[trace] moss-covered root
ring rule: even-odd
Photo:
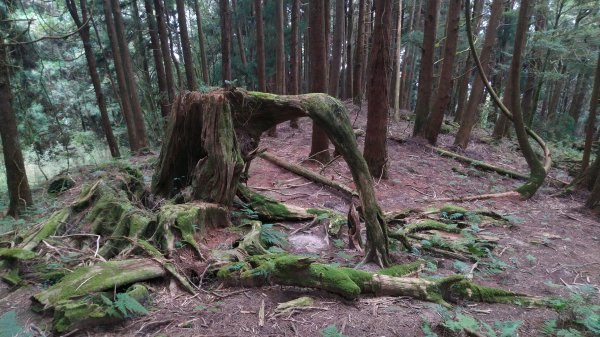
[[[208,229],[221,228],[230,226],[229,214],[227,209],[219,205],[215,204],[198,202],[199,203],[192,203],[173,205],[166,205],[161,208],[157,218],[158,224],[157,229],[153,236],[153,240],[157,242],[169,252],[174,249],[175,242],[174,229],[179,232],[181,240],[191,246],[198,254],[201,259],[202,255],[197,239]]]
[[[76,269],[71,273],[67,275],[58,283],[32,297],[33,302],[40,305],[42,310],[54,307],[59,301],[66,300],[72,297],[86,295],[92,293],[121,287],[129,284],[159,277],[165,276],[167,272],[160,263],[152,259],[132,259],[130,260],[109,261],[90,266],[81,267]]]
[[[66,208],[54,213],[46,223],[42,225],[39,229],[29,236],[20,244],[20,248],[31,251],[31,250],[35,249],[40,242],[55,233],[60,225],[66,222],[70,214],[70,210]]]
[[[59,301],[54,308],[54,317],[52,325],[55,332],[61,334],[77,329],[100,325],[115,324],[125,319],[131,315],[130,310],[136,313],[145,312],[137,305],[146,301],[149,296],[149,292],[147,288],[140,284],[134,284],[125,292],[128,304],[118,307],[112,300],[114,294],[96,294],[79,299],[72,299]],[[138,301],[134,303],[131,299]]]
[[[237,196],[253,210],[258,213],[260,220],[265,221],[293,221],[313,219],[315,215],[308,212],[304,209],[299,207],[278,202],[270,198],[255,192],[242,184],[238,184]]]
[[[433,220],[428,219],[417,223],[410,224],[404,227],[404,233],[409,234],[419,232],[421,231],[434,230],[442,231],[452,233],[460,233],[461,230],[458,227]]]
[[[269,255],[252,256],[241,262],[232,263],[221,268],[218,272],[218,277],[228,282],[251,286],[257,286],[270,282],[281,285],[295,286],[320,289],[349,298],[354,298],[361,294],[370,293],[383,296],[407,296],[448,306],[448,301],[455,301],[461,299],[483,302],[498,303],[516,302],[535,303],[540,303],[540,299],[499,289],[479,286],[465,280],[463,276],[457,275],[435,280],[412,277],[400,277],[409,274],[421,268],[423,263],[419,261],[406,265],[387,268],[374,273],[348,268],[317,263],[313,260],[306,257],[283,254],[273,254]]]

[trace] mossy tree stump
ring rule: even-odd
[[[328,132],[330,140],[349,165],[362,205],[362,209],[367,231],[367,240],[365,261],[373,261],[381,265],[389,265],[387,226],[377,202],[373,187],[373,181],[363,157],[359,150],[345,107],[337,100],[325,94],[311,94],[287,96],[245,91],[238,88],[217,90],[207,94],[192,92],[182,94],[177,99],[172,112],[166,141],[163,145],[158,166],[153,179],[152,189],[154,193],[167,197],[183,192],[184,198],[217,203],[228,206],[232,204],[244,167],[248,166],[256,153],[262,133],[280,123],[300,117],[309,117],[320,127]]]

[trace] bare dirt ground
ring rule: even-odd
[[[209,280],[204,283],[205,289],[215,290],[194,297],[173,288],[163,281],[151,285],[154,290],[152,303],[147,304],[151,315],[129,320],[118,326],[95,328],[74,334],[85,336],[320,336],[325,327],[333,325],[346,336],[423,336],[422,324],[426,321],[441,336],[451,335],[435,328],[443,319],[439,306],[407,298],[363,297],[353,302],[325,292],[291,287],[236,288],[222,289],[218,282]],[[567,296],[565,288],[573,285],[588,284],[600,290],[600,222],[597,215],[581,207],[586,195],[580,192],[566,197],[554,196],[559,190],[551,183],[545,185],[532,200],[501,199],[456,203],[468,209],[486,208],[509,215],[516,225],[510,228],[488,227],[483,230],[500,238],[499,245],[493,253],[506,265],[501,273],[492,274],[475,271],[474,280],[480,283],[538,296]],[[410,139],[412,125],[407,121],[391,124],[389,136],[406,141],[388,140],[389,179],[375,179],[378,198],[384,211],[441,206],[439,199],[444,198],[512,190],[522,182],[493,173],[482,172],[451,159],[441,157],[425,146]],[[257,158],[251,165],[249,186],[276,199],[299,206],[332,208],[345,213],[349,209],[344,200],[330,189],[311,182]],[[544,321],[558,318],[554,310],[505,304],[457,303],[459,310],[493,326],[495,321],[522,320],[517,336],[540,336]],[[301,120],[301,129],[291,129],[287,124],[279,126],[279,138],[264,138],[260,145],[272,153],[315,170],[321,170],[320,164],[305,161],[310,147],[310,120]],[[527,172],[527,167],[514,142],[507,140],[495,146],[481,140],[487,136],[479,131],[464,155],[521,172]],[[30,312],[28,298],[35,290],[35,285],[12,292],[4,285],[0,285],[0,313],[15,309],[20,321],[27,327],[36,326],[43,330],[49,319]],[[311,249],[305,245],[292,247],[296,252],[311,253],[326,261],[352,266],[362,259],[358,252],[336,247],[332,241],[322,249]],[[315,299],[312,309],[298,311],[289,316],[272,317],[273,310],[278,304],[302,296],[309,296]],[[323,175],[352,187],[349,171],[343,160],[338,160],[323,170]],[[208,237],[211,245],[228,245],[235,239],[235,233],[221,232]],[[438,275],[455,273],[454,260],[436,257]],[[356,127],[365,130],[366,110],[359,112],[349,106]],[[398,264],[418,258],[396,250],[393,255]],[[454,139],[453,133],[440,136],[439,145],[448,148]],[[553,170],[551,175],[562,180],[569,180],[565,172]],[[263,306],[266,319],[260,327],[258,315]],[[74,189],[63,198],[73,198],[78,191]],[[303,224],[283,224],[291,229]],[[361,147],[365,137],[358,137]]]

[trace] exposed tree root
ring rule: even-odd
[[[436,201],[448,201],[459,202],[479,200],[483,200],[500,198],[521,197],[520,193],[516,191],[510,191],[506,192],[488,194],[485,194],[469,196],[456,197],[452,198],[444,198],[436,199]]]
[[[271,283],[282,285],[305,287],[325,290],[349,298],[355,298],[361,294],[374,294],[380,296],[407,296],[448,306],[450,302],[461,300],[495,303],[525,302],[529,304],[542,304],[543,300],[539,298],[498,289],[480,286],[473,284],[460,275],[456,275],[436,280],[402,276],[410,273],[420,268],[420,263],[383,269],[375,273],[354,269],[334,266],[318,263],[314,260],[306,257],[282,254],[252,256],[242,262],[232,263],[221,268],[218,273],[218,277],[232,284],[240,284],[248,286],[258,286]]]
[[[464,162],[484,171],[490,171],[495,172],[508,177],[526,180],[530,178],[528,175],[507,169],[496,166],[477,160],[449,151],[433,146],[427,146],[440,155],[448,157]]]
[[[291,221],[306,220],[314,218],[314,214],[310,214],[304,209],[296,206],[284,204],[253,191],[249,188],[241,184],[238,187],[237,194],[243,203],[243,206],[247,206],[257,212],[260,219],[264,221]]]
[[[301,166],[286,161],[274,155],[267,152],[262,152],[259,156],[264,159],[289,171],[299,175],[312,181],[331,187],[337,191],[342,193],[345,198],[350,198],[357,193],[350,188],[340,183],[335,182],[320,174],[312,171]]]

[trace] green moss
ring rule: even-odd
[[[454,226],[450,225],[435,220],[427,219],[417,223],[408,225],[404,227],[405,233],[413,233],[421,231],[430,230],[436,230],[448,232],[453,233],[460,233],[460,229]]]
[[[397,265],[387,268],[379,270],[377,273],[378,274],[390,276],[399,277],[407,275],[419,270],[425,265],[425,261],[417,261],[407,264]]]
[[[22,249],[18,248],[0,248],[0,259],[28,260],[33,259],[37,257],[37,254],[29,250]]]
[[[25,250],[33,250],[40,242],[56,232],[59,226],[67,219],[70,214],[69,208],[64,208],[54,213],[46,223],[36,232],[31,235],[22,242],[21,248]]]
[[[255,192],[240,184],[238,190],[242,195],[249,207],[256,211],[259,215],[259,218],[263,220],[269,220],[276,221],[285,220],[292,214],[285,205],[265,196]]]
[[[459,206],[450,204],[445,204],[447,205],[443,205],[439,210],[440,213],[445,213],[449,214],[460,213],[465,214],[469,211],[467,209]]]
[[[13,269],[3,275],[2,276],[2,280],[12,286],[16,286],[20,284],[23,281],[19,274],[19,270],[15,268]]]

